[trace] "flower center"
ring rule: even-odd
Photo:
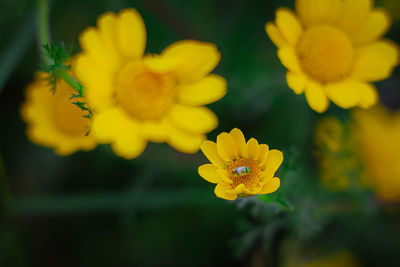
[[[348,76],[352,64],[353,56],[353,50],[351,42],[345,34],[334,28],[327,26],[318,26],[310,29],[302,36],[297,45],[297,54],[302,70],[312,78],[322,83],[339,81]]]
[[[54,122],[58,129],[65,134],[73,137],[80,136],[84,137],[88,129],[90,121],[86,117],[82,117],[88,113],[83,111],[78,107],[71,102],[70,98],[73,92],[71,88],[62,81],[57,88],[55,96],[50,97],[54,97],[53,116]],[[76,101],[81,101],[83,100],[76,99]]]
[[[243,183],[247,189],[252,189],[259,185],[261,173],[262,173],[261,168],[258,166],[257,161],[249,159],[243,158],[239,158],[230,163],[228,167],[228,174],[229,178],[233,181],[232,188],[234,188]],[[247,167],[249,171],[248,172],[241,172],[238,176],[238,169],[243,167]]]
[[[176,82],[171,76],[164,74],[152,73],[141,61],[130,63],[123,67],[117,75],[115,81],[114,98],[115,102],[127,112],[132,117],[139,120],[157,120],[163,117],[167,111],[168,112],[175,102],[176,94]]]

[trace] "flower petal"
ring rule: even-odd
[[[368,16],[361,26],[351,37],[355,44],[362,44],[369,43],[376,40],[384,34],[389,29],[390,25],[390,18],[386,11],[382,10],[373,10]]]
[[[227,171],[227,169],[224,169],[218,168],[217,172],[219,175],[221,180],[226,183],[231,184],[234,182],[229,178]]]
[[[109,72],[105,71],[101,68],[95,65],[91,58],[84,54],[80,54],[72,66],[73,70],[75,74],[85,87],[85,96],[89,104],[93,109],[97,111],[104,110],[110,108],[113,104],[113,100],[112,95],[113,91],[112,78]]]
[[[255,138],[251,138],[247,143],[247,147],[248,157],[249,159],[258,160],[260,155],[260,151],[258,142]]]
[[[314,82],[309,81],[309,82],[305,91],[305,95],[308,103],[312,109],[320,113],[325,112],[329,105],[329,102],[327,97],[321,85]]]
[[[239,148],[239,155],[243,157],[248,157],[247,149],[247,145],[245,139],[245,138],[241,130],[237,128],[235,128],[231,130],[230,133],[235,138]]]
[[[108,50],[107,52],[111,54],[113,58],[117,58],[119,62],[121,60],[120,55],[118,51],[118,45],[116,41],[117,39],[117,17],[115,13],[109,12],[107,12],[103,14],[97,19],[97,24],[99,33]]]
[[[333,101],[337,105],[343,108],[349,108],[357,106],[365,107],[369,107],[377,102],[378,98],[376,90],[374,86],[368,83],[361,82],[354,80],[345,80],[345,81],[333,84],[330,84],[325,87],[325,91],[329,99]]]
[[[119,156],[129,160],[138,157],[144,150],[146,147],[147,143],[148,142],[141,138],[142,137],[131,135],[133,136],[122,135],[124,136],[119,137],[115,142],[111,144],[113,151]]]
[[[279,30],[277,26],[272,22],[268,22],[265,26],[265,30],[268,35],[274,44],[278,47],[289,45],[285,38]]]
[[[260,166],[263,166],[265,163],[269,152],[269,148],[268,145],[264,144],[262,144],[259,146],[260,152],[259,161],[258,161]]]
[[[335,23],[335,25],[343,30],[351,36],[358,30],[367,17],[371,9],[372,5],[372,0],[343,0],[341,6],[340,13]]]
[[[223,132],[217,136],[217,149],[218,153],[224,161],[232,161],[236,159],[238,155],[239,149],[235,138],[231,135],[225,132]]]
[[[264,185],[260,192],[257,193],[259,194],[267,194],[275,192],[280,186],[280,179],[276,177],[275,177],[269,181],[269,182]]]
[[[302,33],[302,28],[295,15],[290,9],[284,8],[279,8],[276,13],[276,24],[279,30],[282,34],[283,36],[290,44],[294,45],[298,42],[297,41]]]
[[[294,49],[290,47],[282,47],[284,48],[279,48],[278,52],[278,56],[280,59],[283,65],[289,70],[295,73],[299,74],[301,73],[301,69],[299,64],[297,56],[295,53]]]
[[[190,84],[185,84],[179,87],[179,91],[178,98],[181,103],[188,105],[204,105],[209,104],[215,102],[220,99],[225,95],[227,91],[227,87],[226,80],[222,77],[218,75],[210,74],[197,82]]]
[[[170,127],[171,127],[170,123],[166,120],[163,120],[159,121],[147,121],[141,124],[141,131],[143,135],[153,142],[165,142],[170,134]]]
[[[225,162],[222,159],[219,155],[217,151],[217,146],[214,142],[206,140],[201,145],[201,147],[200,147],[204,155],[207,157],[210,162],[222,168],[225,168],[226,166]]]
[[[217,184],[214,191],[217,197],[227,200],[234,200],[238,197],[237,196],[236,194],[231,192],[226,192],[231,189],[231,186],[229,184],[221,182],[222,183]]]
[[[221,180],[219,175],[217,172],[217,170],[221,168],[219,168],[213,164],[206,164],[202,165],[198,168],[198,172],[201,177],[207,181],[215,184],[220,182]]]
[[[160,58],[156,58],[152,65],[150,60],[149,63],[152,69],[159,72],[169,72],[176,76],[182,83],[190,83],[199,80],[208,74],[216,67],[220,60],[220,54],[216,46],[210,43],[201,42],[193,40],[187,40],[183,41],[179,41],[167,47],[162,53]]]
[[[265,164],[265,167],[262,175],[265,180],[267,180],[271,178],[279,168],[283,161],[283,154],[281,151],[273,149],[269,151]]]
[[[379,41],[367,46],[360,47],[356,51],[353,69],[351,76],[356,79],[364,81],[379,81],[388,78],[391,74],[394,67],[398,64],[399,52],[397,45],[388,41]]]
[[[200,146],[202,143],[206,138],[206,136],[202,134],[193,134],[185,132],[175,127],[171,126],[169,130],[169,135],[167,141],[168,144],[177,150],[184,153],[195,153],[199,150]]]
[[[217,127],[218,123],[218,119],[212,111],[205,107],[194,107],[177,104],[176,103],[170,112],[169,117],[172,123],[176,126],[185,131],[196,134],[201,133],[201,134],[209,132]]]
[[[307,82],[307,78],[305,75],[301,74],[296,74],[290,71],[288,71],[286,77],[288,85],[296,94],[300,94],[304,92]]]
[[[117,25],[118,23],[117,34],[117,41],[119,45],[120,50],[124,56],[130,58],[134,59],[138,59],[142,57],[144,53],[146,44],[146,29],[142,18],[138,12],[132,8],[121,10],[121,12],[118,14],[118,18]]]
[[[302,22],[309,27],[316,24],[329,24],[333,22],[337,17],[339,13],[341,6],[341,0],[296,0],[296,10],[299,15]]]

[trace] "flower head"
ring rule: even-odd
[[[246,143],[243,133],[239,129],[235,128],[228,133],[224,132],[218,135],[216,143],[207,140],[202,143],[201,149],[205,156],[210,160],[211,164],[204,164],[198,168],[199,175],[209,182],[217,184],[215,188],[215,193],[218,197],[229,200],[233,200],[238,197],[246,197],[258,194],[266,194],[274,192],[280,187],[280,179],[273,176],[283,161],[283,153],[277,150],[269,150],[268,145],[264,144],[259,145],[257,140],[252,138]]]
[[[51,91],[51,87],[46,80],[47,73],[39,73],[31,84],[26,88],[26,100],[21,109],[22,117],[28,124],[27,133],[29,138],[35,143],[44,146],[53,148],[58,155],[67,155],[75,152],[78,150],[91,150],[96,146],[96,142],[92,134],[86,135],[90,126],[90,120],[84,117],[86,113],[72,103],[70,99],[74,90],[62,80],[57,81],[56,86],[56,90],[54,94]]]
[[[129,159],[141,154],[148,141],[159,142],[166,142],[177,150],[188,153],[193,153],[199,150],[201,142],[205,140],[205,134],[214,129],[218,123],[216,115],[204,105],[217,101],[226,94],[226,80],[218,75],[208,74],[217,66],[221,56],[213,44],[190,40],[177,42],[169,46],[159,55],[144,55],[146,40],[146,31],[143,20],[135,9],[125,9],[118,14],[106,13],[99,17],[96,28],[90,27],[81,34],[80,41],[83,51],[78,57],[75,70],[78,77],[85,86],[88,103],[94,109],[93,131],[101,143],[111,143],[116,154]]]
[[[296,14],[289,9],[283,8],[277,10],[275,23],[270,22],[266,24],[266,32],[278,48],[278,55],[282,63],[287,69],[287,84],[297,94],[304,94],[311,108],[318,112],[323,112],[328,108],[330,100],[342,108],[360,107],[365,108],[372,106],[377,102],[378,97],[376,89],[371,82],[379,81],[388,78],[397,64],[399,55],[397,45],[387,40],[380,39],[390,26],[390,19],[384,10],[373,9],[372,0],[296,0]]]

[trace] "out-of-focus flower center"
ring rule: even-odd
[[[298,55],[300,65],[303,71],[316,81],[323,83],[339,81],[348,76],[350,70],[352,65],[353,57],[353,50],[351,42],[345,34],[334,28],[327,26],[317,26],[308,30],[300,39],[297,45],[297,57]]]
[[[260,167],[258,165],[257,161],[249,159],[243,158],[239,158],[229,164],[228,169],[227,168],[229,178],[233,181],[232,188],[234,188],[241,184],[244,184],[247,189],[252,189],[259,185],[260,180],[262,172]],[[248,174],[238,175],[236,171],[235,170],[239,167],[247,167],[249,168],[249,172]]]
[[[90,120],[82,116],[87,114],[71,102],[70,98],[73,92],[73,90],[63,82],[57,86],[57,90],[54,97],[53,108],[53,116],[54,122],[57,128],[62,132],[67,135],[72,136],[80,136],[84,137],[88,130]],[[75,99],[78,101],[82,101],[83,100]]]
[[[165,115],[171,108],[175,102],[176,96],[176,82],[171,76],[164,74],[153,73],[144,66],[144,64],[140,62],[132,62],[123,67],[119,73],[117,74],[115,82],[114,97],[115,102],[127,112],[132,117],[139,120],[157,120],[165,116]]]

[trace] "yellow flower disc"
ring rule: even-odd
[[[351,42],[344,33],[332,27],[326,26],[320,26],[309,29],[301,38],[297,46],[297,53],[299,60],[299,62],[304,72],[314,79],[322,83],[339,81],[348,76],[352,64],[353,56],[353,50]]]
[[[172,107],[176,100],[176,83],[172,77],[166,74],[161,74],[152,72],[145,67],[145,65],[140,62],[132,62],[121,69],[117,76],[115,85],[114,94],[115,101],[130,115],[134,118],[140,120],[157,120],[162,118]]]
[[[258,162],[255,160],[253,160],[245,158],[239,158],[230,163],[229,166],[227,170],[229,178],[233,183],[232,182],[232,187],[234,188],[241,184],[244,184],[246,188],[250,189],[254,189],[259,184],[262,171],[260,167],[258,166]],[[250,173],[243,175],[235,175],[234,172],[235,169],[242,166],[246,166],[250,169]]]

